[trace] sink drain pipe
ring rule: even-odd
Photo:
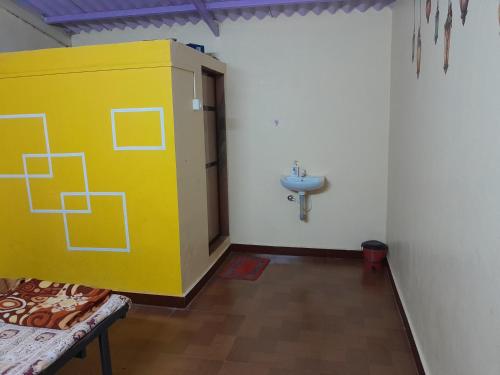
[[[305,221],[306,215],[305,195],[305,192],[299,192],[299,196],[300,214],[300,219],[301,221]]]

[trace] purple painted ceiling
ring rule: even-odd
[[[192,23],[196,24],[201,20],[205,22],[215,35],[219,35],[218,23],[228,19],[235,20],[242,18],[247,20],[254,17],[261,19],[267,17],[276,17],[281,14],[288,16],[295,14],[305,15],[309,13],[319,14],[325,11],[334,13],[340,10],[348,13],[354,10],[363,12],[371,8],[379,10],[393,3],[396,0],[17,0],[18,3],[40,14],[44,19],[46,23],[63,27],[70,33],[75,33],[106,30],[130,28],[167,25]]]

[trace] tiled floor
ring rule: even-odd
[[[352,375],[416,375],[416,370],[402,323],[397,310],[387,274],[364,274],[360,260],[350,260],[302,257],[268,256],[273,260],[257,282],[226,280],[214,276],[187,310],[135,307],[126,320],[115,324],[110,333],[114,374],[154,375],[313,375],[339,374]],[[60,372],[67,375],[99,374],[98,347],[93,343],[85,360],[74,359]]]

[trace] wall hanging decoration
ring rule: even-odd
[[[448,12],[444,27],[445,29],[445,33],[444,66],[444,70],[445,74],[447,73],[449,65],[449,58],[450,42],[451,38],[452,20],[452,4],[451,0],[448,0]]]
[[[435,26],[434,39],[434,43],[437,44],[439,33],[439,23],[440,15],[439,4],[439,0],[437,0],[436,12],[435,17]]]
[[[421,0],[419,0],[419,12],[420,16],[419,21],[418,35],[417,48],[417,79],[418,79],[420,75],[421,65],[421,59],[422,45],[421,32],[422,12]]]
[[[422,47],[421,32],[419,27],[418,33],[417,52],[417,77],[418,79],[420,75],[421,65],[421,49]]]
[[[469,0],[460,0],[460,6],[462,23],[463,25],[465,24],[468,8]]]
[[[427,23],[429,23],[430,15],[431,15],[431,11],[432,7],[431,0],[426,0],[426,17]]]
[[[414,62],[415,56],[416,35],[416,13],[415,8],[416,4],[416,0],[414,0],[413,15],[413,27],[412,46],[412,63]]]

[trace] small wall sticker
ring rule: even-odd
[[[445,31],[445,35],[444,58],[444,66],[443,66],[445,74],[447,73],[449,65],[449,54],[451,37],[452,21],[453,14],[452,9],[452,4],[451,0],[449,0],[448,3],[448,12],[444,27]]]

